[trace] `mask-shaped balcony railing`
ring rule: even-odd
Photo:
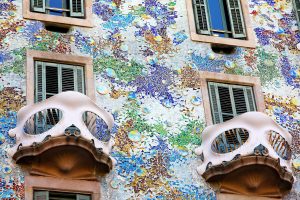
[[[58,94],[42,102],[23,107],[18,113],[18,118],[17,127],[9,131],[10,137],[16,137],[16,145],[9,150],[9,152],[17,162],[21,163],[33,156],[38,156],[47,155],[48,160],[57,159],[48,156],[47,152],[58,147],[62,149],[62,154],[66,154],[66,148],[72,146],[70,150],[69,154],[73,151],[86,156],[84,157],[93,157],[96,159],[90,165],[91,169],[83,169],[86,170],[92,170],[93,167],[97,166],[107,172],[111,169],[115,161],[109,155],[114,142],[110,135],[110,131],[114,122],[112,115],[100,108],[90,99],[81,93],[68,91]],[[80,177],[80,179],[90,179],[93,175],[91,171],[90,177]],[[66,155],[70,160],[74,155]],[[43,168],[45,174],[48,174]],[[74,163],[78,162],[74,160]]]
[[[249,112],[223,123],[207,127],[203,132],[202,137],[202,145],[195,150],[196,154],[200,155],[202,162],[197,169],[198,173],[202,175],[208,182],[217,182],[222,185],[219,189],[224,192],[229,193],[258,196],[275,197],[282,197],[291,187],[294,180],[291,167],[291,150],[290,146],[292,139],[291,135],[277,124],[269,117],[263,113],[255,112]],[[253,184],[259,188],[254,188]],[[253,176],[256,180],[253,182]],[[264,180],[269,177],[269,180]]]

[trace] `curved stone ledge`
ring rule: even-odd
[[[28,168],[31,175],[38,175],[54,177],[90,180],[97,180],[99,176],[109,173],[113,166],[113,162],[111,158],[100,149],[97,149],[92,142],[81,137],[69,136],[60,136],[54,138],[52,137],[46,138],[46,140],[40,143],[34,143],[33,145],[25,147],[20,147],[17,152],[13,155],[13,159],[19,164]]]

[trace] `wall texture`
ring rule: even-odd
[[[196,167],[200,160],[192,151],[201,144],[201,132],[206,127],[200,88],[187,88],[182,85],[182,78],[192,81],[193,77],[182,77],[182,71],[189,66],[196,70],[261,77],[266,106],[266,113],[288,130],[293,136],[293,163],[299,170],[300,154],[300,52],[296,47],[300,40],[300,33],[298,29],[290,0],[249,0],[251,19],[257,41],[257,49],[238,48],[233,55],[213,54],[209,44],[190,41],[185,0],[93,0],[93,12],[94,28],[84,28],[74,27],[68,34],[63,34],[46,31],[42,22],[26,20],[22,19],[22,0],[0,0],[0,163],[0,199],[24,199],[24,177],[21,169],[15,165],[5,151],[15,143],[8,135],[8,130],[16,126],[16,112],[26,104],[26,78],[25,69],[26,49],[90,56],[94,59],[94,70],[97,104],[112,113],[117,121],[113,132],[116,144],[112,154],[118,163],[114,170],[102,180],[102,195],[104,199],[215,199],[215,193],[196,172]],[[297,181],[287,199],[300,199],[300,182]],[[300,178],[299,171],[295,170],[295,175]]]

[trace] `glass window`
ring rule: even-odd
[[[193,0],[194,15],[196,24],[196,29],[198,34],[210,35],[220,37],[233,38],[246,39],[246,33],[243,16],[240,0]]]
[[[84,13],[84,0],[31,0],[31,10],[35,12],[45,13],[47,14],[59,16],[73,17],[84,18],[85,14]]]

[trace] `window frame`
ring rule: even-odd
[[[193,0],[186,0],[186,5],[188,18],[190,34],[191,40],[199,42],[211,43],[213,44],[220,45],[237,46],[242,47],[255,48],[256,46],[256,42],[255,37],[251,23],[250,19],[249,8],[248,2],[244,0],[240,0],[242,12],[243,13],[244,23],[246,36],[246,40],[244,40],[233,38],[226,38],[214,36],[198,34],[196,28],[196,24],[194,16],[193,4]]]
[[[93,59],[89,57],[83,56],[79,56],[62,54],[49,52],[40,51],[32,50],[27,50],[26,55],[26,67],[25,65],[26,73],[26,96],[27,104],[34,104],[35,100],[35,61],[39,61],[53,63],[59,63],[69,65],[75,65],[83,68],[84,76],[84,83],[85,95],[89,96],[94,102],[96,98],[95,95],[94,77],[93,70]]]
[[[217,82],[227,84],[247,86],[251,86],[253,90],[253,93],[256,104],[256,111],[265,113],[265,104],[264,97],[261,86],[261,82],[259,77],[245,76],[228,74],[212,72],[204,71],[196,71],[191,68],[185,68],[182,73],[182,78],[183,76],[182,82],[183,86],[195,89],[200,89],[201,93],[204,111],[205,121],[207,126],[213,125],[213,118],[212,114],[211,109],[208,86],[207,82]],[[189,77],[187,80],[183,77]],[[191,78],[194,81],[190,81]]]
[[[85,17],[83,18],[70,17],[62,16],[58,16],[45,13],[42,13],[31,11],[31,0],[23,0],[23,18],[26,19],[30,19],[35,20],[42,21],[48,25],[54,25],[52,24],[58,25],[63,27],[76,26],[85,27],[89,27],[91,28],[95,26],[93,26],[92,13],[92,0],[85,0],[83,8],[84,8],[84,13]]]
[[[224,121],[223,115],[232,116],[233,118],[237,116],[238,116],[237,110],[236,107],[236,103],[233,91],[235,89],[243,89],[243,92],[246,105],[247,112],[251,112],[251,108],[250,103],[247,92],[250,89],[254,110],[252,111],[256,111],[256,102],[252,86],[246,85],[226,83],[222,82],[208,81],[207,83],[208,87],[210,104],[212,113],[213,122],[214,124],[218,124],[215,120],[216,116],[214,115],[217,113],[214,113],[212,104],[213,104],[212,94],[211,91],[210,86],[213,86],[215,91],[218,110],[218,118],[222,121],[218,123],[223,123]],[[222,109],[220,99],[220,95],[218,90],[218,86],[228,88],[230,101],[232,110],[232,113],[226,113],[222,112]]]
[[[91,196],[91,200],[96,200],[100,199],[100,182],[96,181],[77,180],[67,179],[63,179],[51,177],[35,176],[28,175],[26,176],[25,177],[25,199],[33,199],[34,191],[37,190],[45,190],[63,192],[86,194],[92,195]]]

